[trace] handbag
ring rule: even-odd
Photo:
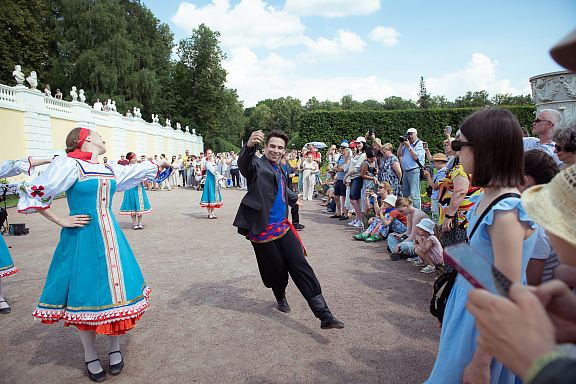
[[[434,290],[432,298],[430,302],[430,313],[442,323],[445,309],[447,301],[458,273],[455,269],[450,272],[445,273],[439,276],[434,283]],[[515,193],[507,193],[500,196],[493,201],[491,203],[482,214],[476,223],[470,234],[469,238],[472,238],[479,225],[495,205],[502,200],[509,197],[520,197],[520,195]]]

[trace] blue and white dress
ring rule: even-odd
[[[135,187],[124,192],[123,202],[122,203],[119,214],[122,215],[142,215],[150,213],[152,209],[151,208],[144,188],[144,184],[141,183]]]
[[[146,284],[134,255],[112,212],[112,198],[116,190],[129,190],[140,184],[143,178],[155,179],[159,170],[158,166],[149,161],[134,165],[122,166],[115,163],[101,164],[65,157],[57,157],[41,175],[30,183],[21,185],[18,209],[20,213],[32,213],[49,207],[54,197],[66,192],[70,215],[89,215],[93,220],[84,227],[62,228],[59,242],[54,254],[38,306],[32,315],[48,324],[64,320],[65,326],[73,325],[82,330],[93,330],[100,334],[119,335],[134,327],[136,322],[148,307],[148,297],[151,290]]]
[[[443,321],[438,353],[435,365],[426,383],[439,384],[462,383],[462,377],[464,369],[471,361],[477,346],[476,339],[480,334],[475,326],[475,319],[466,309],[469,292],[473,287],[460,273],[457,278],[447,301]],[[520,221],[529,223],[533,229],[537,225],[530,219],[521,206],[520,198],[506,198],[496,204],[483,220],[470,241],[470,245],[494,263],[494,254],[491,240],[486,228],[493,223],[495,211],[509,211],[517,207]],[[490,384],[515,384],[516,376],[498,361],[493,359],[490,367],[491,373]],[[523,241],[522,254],[522,266],[521,283],[526,285],[526,268],[534,247],[537,236],[533,235]],[[468,237],[480,217],[476,213],[476,209],[484,192],[477,195],[470,197],[470,201],[476,205],[467,212],[468,228]]]
[[[31,165],[29,158],[18,160],[9,160],[0,164],[0,176],[2,178],[15,176],[19,174],[24,173],[30,176],[34,173],[34,169]],[[8,248],[5,243],[5,242],[0,234],[0,279],[17,273],[18,271],[13,262]]]
[[[217,172],[216,165],[212,162],[206,161],[205,165],[206,173],[206,177],[203,192],[201,199],[200,205],[203,207],[212,208],[218,208],[222,207],[223,203],[220,191],[219,180],[223,178],[223,176]]]

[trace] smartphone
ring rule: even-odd
[[[460,244],[448,247],[444,249],[444,254],[445,260],[467,279],[474,287],[486,289],[492,293],[504,297],[509,298],[509,289],[513,283],[487,259],[472,247],[468,244]]]
[[[424,142],[423,143],[423,147],[424,149],[428,148],[428,143]]]
[[[374,129],[372,128],[369,129],[369,134],[370,136],[374,134]]]
[[[452,127],[451,126],[447,126],[446,130],[447,130],[448,133],[451,133],[452,131]]]

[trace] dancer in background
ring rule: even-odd
[[[217,172],[216,164],[214,160],[214,156],[211,150],[209,148],[206,152],[206,159],[205,163],[206,177],[203,192],[201,199],[200,205],[207,208],[208,212],[208,219],[218,219],[214,213],[214,209],[222,207],[223,203],[220,191],[219,181],[224,177],[221,174]]]
[[[152,209],[151,209],[144,186],[143,181],[135,187],[124,192],[123,200],[119,214],[122,215],[130,215],[133,223],[133,230],[143,229],[142,220],[142,215],[150,213]],[[132,152],[128,152],[126,157],[129,162],[129,165],[133,165],[137,163],[137,156]]]
[[[38,166],[50,163],[53,159],[33,159],[29,157],[21,160],[9,160],[0,164],[0,177],[2,178],[15,176],[22,173],[26,174],[30,177],[34,172],[34,166]],[[6,302],[2,292],[2,279],[14,274],[18,271],[13,262],[9,251],[2,236],[0,234],[0,314],[7,314],[11,312],[11,308]],[[4,191],[0,191],[1,194]]]
[[[95,347],[96,334],[109,335],[109,372],[116,375],[122,371],[124,362],[120,352],[119,335],[133,328],[149,305],[148,298],[151,290],[146,284],[134,255],[112,212],[112,198],[116,190],[129,190],[140,184],[143,178],[154,179],[161,169],[171,166],[166,160],[159,160],[157,165],[149,161],[123,167],[116,163],[98,164],[98,156],[106,152],[105,142],[97,132],[84,128],[75,128],[68,134],[66,142],[68,157],[57,157],[43,173],[30,183],[22,184],[19,193],[18,211],[22,213],[39,213],[63,228],[48,273],[45,285],[38,306],[32,315],[48,325],[64,319],[64,326],[76,326],[79,330],[85,353],[85,363],[91,380],[98,382],[106,380],[106,375],[99,361]],[[65,192],[71,214],[61,217],[50,208],[53,198]]]

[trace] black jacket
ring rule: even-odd
[[[237,227],[240,234],[246,235],[249,231],[254,234],[258,234],[262,233],[268,224],[272,207],[276,198],[278,191],[279,174],[272,166],[265,156],[258,158],[252,153],[247,152],[245,145],[239,153],[238,162],[238,166],[241,173],[247,180],[248,191],[242,200],[235,219],[233,225]],[[288,188],[286,188],[285,195],[287,198],[285,216],[288,212],[288,204],[294,204],[298,199],[298,195]],[[280,164],[279,169],[284,179],[285,187],[289,184],[283,167]]]

